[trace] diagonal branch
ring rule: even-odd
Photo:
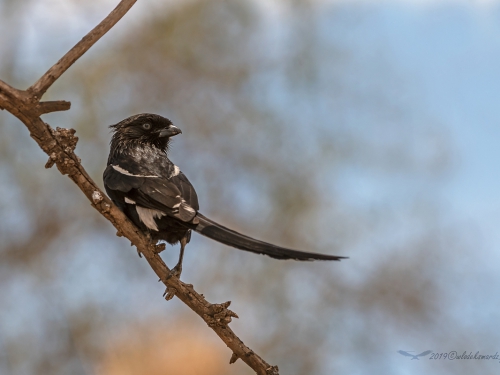
[[[83,38],[54,65],[34,84],[27,90],[31,94],[39,100],[52,84],[78,59],[90,48],[120,20],[136,2],[136,0],[122,0],[114,10],[100,23]]]
[[[46,168],[50,168],[55,164],[60,172],[67,175],[76,184],[89,200],[92,206],[114,225],[117,230],[117,235],[126,237],[146,259],[153,270],[168,289],[168,300],[175,295],[203,319],[232,351],[230,363],[234,363],[239,357],[259,375],[278,375],[278,367],[270,365],[244,344],[229,327],[228,324],[236,314],[228,309],[230,301],[220,304],[211,304],[189,284],[184,283],[174,276],[170,277],[170,270],[158,254],[162,247],[152,244],[148,236],[137,228],[110,200],[98,187],[82,166],[80,158],[73,152],[78,140],[73,129],[53,129],[42,121],[39,116],[44,113],[69,109],[70,103],[65,101],[49,102],[39,102],[42,95],[59,77],[124,15],[137,0],[122,0],[118,6],[95,28],[76,45],[31,87],[26,91],[16,89],[0,80],[0,109],[5,109],[15,116],[25,124],[32,137],[49,157]]]

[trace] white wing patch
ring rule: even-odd
[[[112,165],[113,169],[114,169],[120,173],[125,175],[135,177],[152,178],[156,178],[159,176],[153,175],[135,175],[126,170],[121,167],[117,165]]]
[[[181,204],[182,208],[186,210],[188,213],[193,215],[197,213],[196,212],[183,198]]]
[[[175,176],[179,175],[180,171],[179,167],[175,165],[174,164],[174,169],[171,175],[170,174],[170,178]]]
[[[191,221],[195,216],[196,212],[183,198],[181,202],[178,206],[178,216],[182,221],[187,222]]]
[[[136,208],[139,218],[146,226],[148,228],[155,231],[159,231],[159,230],[155,221],[155,217],[159,219],[167,214],[163,212],[158,210],[145,208],[144,207],[136,206]]]
[[[136,204],[136,202],[131,199],[130,199],[127,197],[125,197],[125,203],[132,204]]]

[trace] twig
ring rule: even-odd
[[[42,121],[39,116],[44,113],[69,109],[70,103],[65,101],[49,102],[39,102],[42,95],[60,76],[122,17],[134,4],[136,0],[122,0],[118,6],[95,28],[76,45],[31,87],[26,91],[16,89],[0,80],[0,108],[7,110],[24,123],[37,143],[49,157],[46,167],[50,168],[55,164],[61,173],[67,175],[77,185],[90,201],[92,206],[111,222],[117,230],[117,235],[126,237],[145,257],[152,269],[169,290],[171,298],[175,295],[203,319],[232,351],[230,363],[234,363],[239,357],[259,375],[278,375],[278,366],[271,366],[242,342],[229,327],[228,323],[237,315],[229,309],[230,301],[220,304],[211,304],[189,284],[184,283],[174,276],[169,276],[169,269],[158,254],[161,247],[151,243],[147,235],[142,232],[122,213],[96,185],[82,166],[80,160],[73,152],[78,140],[73,129],[53,129]]]
[[[37,113],[40,117],[40,115],[52,112],[69,110],[71,105],[71,103],[66,101],[48,101],[44,102],[41,102],[36,105]]]
[[[98,25],[92,30],[54,65],[34,84],[27,90],[31,94],[39,100],[42,96],[53,83],[79,58],[120,20],[136,2],[136,0],[122,0],[114,10]]]

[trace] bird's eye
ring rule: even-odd
[[[146,130],[152,129],[151,128],[151,124],[149,123],[145,123],[141,126]]]

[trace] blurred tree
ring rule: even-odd
[[[227,354],[222,347],[214,345],[214,340],[207,339],[198,328],[194,329],[189,320],[179,316],[175,326],[167,325],[162,322],[163,317],[156,317],[153,324],[137,324],[127,327],[124,332],[116,335],[108,345],[102,360],[97,367],[96,374],[111,375],[170,374],[184,375],[207,374],[219,375],[233,373],[228,365]],[[253,373],[245,364],[239,363],[236,370],[242,374]]]

